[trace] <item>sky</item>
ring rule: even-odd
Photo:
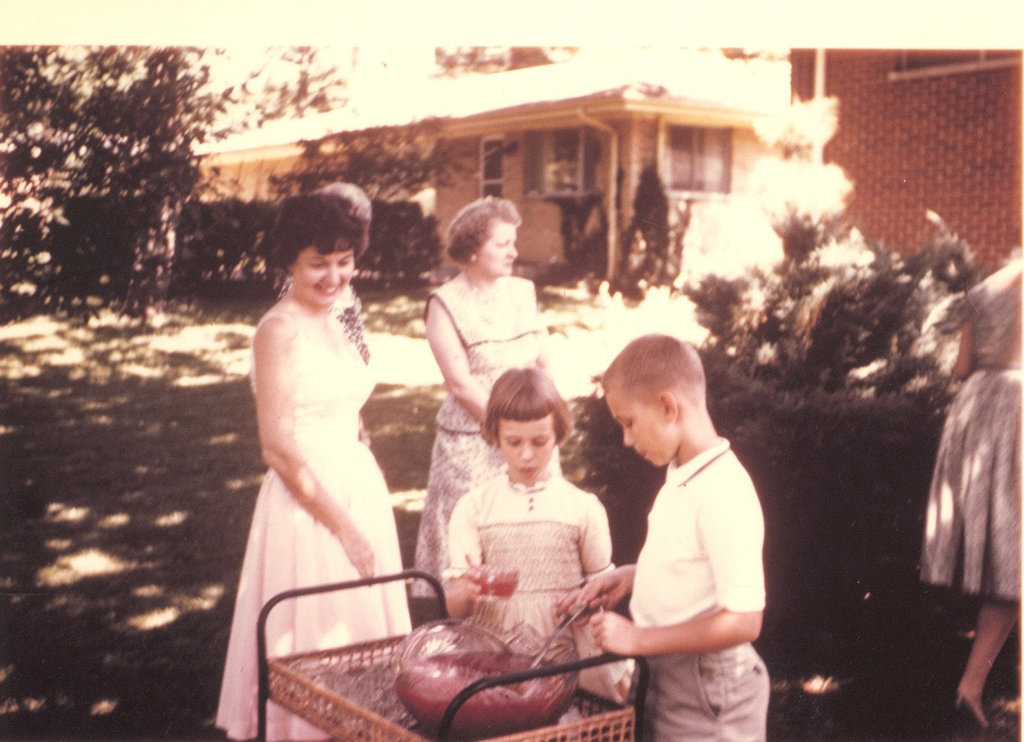
[[[597,0],[518,0],[512,2],[456,0],[209,0],[0,0],[0,44],[42,43],[183,44],[214,46],[293,44],[388,47],[396,50],[417,46],[452,45],[684,45],[774,47],[1020,48],[1024,43],[1024,3],[1020,0],[978,0],[968,3],[947,3],[940,0],[718,0],[636,0],[614,3]]]

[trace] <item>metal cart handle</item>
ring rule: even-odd
[[[257,740],[262,742],[266,739],[267,705],[270,699],[269,674],[266,640],[266,624],[271,610],[283,601],[309,595],[351,589],[400,580],[422,579],[427,581],[433,589],[442,618],[448,617],[443,588],[439,579],[433,575],[419,570],[406,570],[398,573],[356,580],[298,588],[282,592],[269,599],[260,611],[257,626],[258,690],[258,711]]]
[[[457,713],[464,703],[477,693],[488,688],[512,684],[531,679],[572,671],[576,671],[595,666],[622,660],[628,658],[618,655],[606,653],[589,658],[541,666],[534,668],[481,678],[469,684],[458,693],[447,706],[438,728],[438,742],[447,742],[450,738],[451,726]],[[644,707],[649,679],[649,667],[645,657],[633,657],[638,671],[634,704],[635,725],[637,730],[642,730]]]

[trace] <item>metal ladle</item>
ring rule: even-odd
[[[541,661],[559,635],[572,623],[585,613],[590,606],[584,602],[578,606],[572,613],[566,615],[559,623],[554,630],[547,638],[539,651],[537,652],[529,666],[529,670],[535,668]]]

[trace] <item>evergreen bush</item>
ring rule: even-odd
[[[672,286],[681,269],[682,251],[682,241],[670,230],[668,197],[655,167],[651,165],[644,168],[639,179],[633,201],[633,219],[623,235],[623,253],[613,289],[630,298],[642,297],[646,289],[653,286]]]
[[[822,650],[813,637],[831,642],[831,628],[847,626],[853,606],[893,585],[916,584],[925,501],[946,407],[950,399],[949,371],[955,354],[958,298],[976,278],[969,249],[953,236],[943,235],[907,259],[854,235],[812,251],[803,261],[785,260],[771,270],[753,269],[737,280],[710,276],[685,289],[710,337],[700,349],[707,373],[709,408],[719,433],[729,439],[759,491],[766,522],[765,562],[768,596],[763,643],[770,645],[781,636],[795,636],[811,652]],[[598,394],[582,401],[577,425],[581,455],[587,463],[584,485],[597,493],[610,513],[617,562],[634,558],[645,536],[645,516],[665,475],[623,448],[621,433]]]
[[[272,292],[273,276],[268,273],[264,257],[259,252],[259,239],[272,226],[277,208],[272,202],[260,201],[247,202],[236,199],[224,199],[211,202],[191,202],[183,212],[179,236],[180,243],[175,262],[172,290],[178,297],[235,295],[239,293]]]
[[[442,250],[436,218],[430,215],[424,215],[420,205],[413,201],[378,201],[373,202],[373,218],[371,224],[370,248],[358,261],[360,281],[383,286],[419,284],[424,281],[426,275],[440,263]]]

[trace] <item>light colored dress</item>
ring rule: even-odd
[[[554,605],[566,592],[579,586],[583,578],[612,568],[612,547],[606,511],[596,496],[579,489],[558,475],[531,488],[510,482],[505,472],[461,498],[453,510],[450,525],[450,548],[451,564],[447,576],[457,576],[473,565],[481,564],[519,571],[518,587],[511,597],[501,599],[483,598],[477,602],[474,619],[506,636],[526,624],[544,638],[553,631],[559,620]],[[585,669],[581,674],[581,687],[618,703],[624,702],[629,680],[629,662],[622,661]],[[601,654],[587,624],[572,624],[571,631],[580,658]]]
[[[256,625],[260,609],[272,596],[289,589],[360,578],[336,535],[299,505],[273,469],[266,474],[257,499],[238,588],[216,723],[232,739],[251,739],[257,732],[257,688]],[[342,360],[314,339],[299,334],[292,371],[297,377],[295,439],[309,466],[332,497],[342,504],[374,547],[377,574],[395,573],[402,570],[397,533],[386,484],[371,451],[358,440],[358,413],[375,385],[368,369],[353,346]],[[272,611],[267,630],[269,657],[348,645],[409,632],[410,624],[404,584],[394,583],[285,601]],[[268,712],[268,739],[322,739],[326,734],[271,703]]]
[[[535,366],[546,334],[538,312],[534,284],[517,276],[498,279],[494,291],[481,298],[461,280],[453,279],[436,290],[428,299],[427,311],[444,311],[449,315],[468,357],[471,374],[487,390],[509,368]],[[473,487],[489,480],[502,470],[503,462],[497,450],[486,443],[480,434],[481,424],[449,393],[438,413],[424,508],[419,526],[415,555],[416,568],[440,577],[448,565],[448,522],[456,501]],[[424,580],[412,585],[416,596],[430,595]]]
[[[966,593],[1004,600],[1020,600],[1021,490],[1021,287],[1019,283],[999,292],[983,281],[968,292],[965,307],[972,326],[974,369],[956,395],[945,422],[930,490],[920,577],[927,583],[956,588]]]

